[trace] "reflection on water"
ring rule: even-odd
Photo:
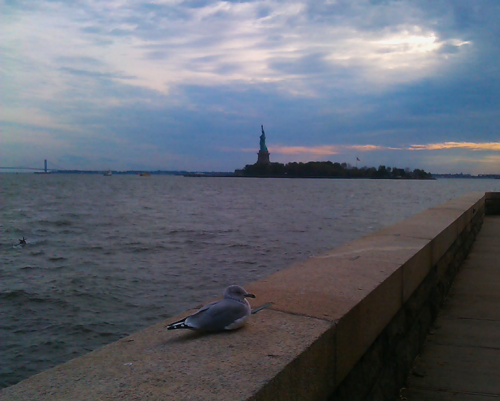
[[[458,180],[412,181],[217,178],[193,178],[153,176],[146,179],[135,176],[37,175],[4,175],[0,176],[0,297],[2,308],[0,327],[0,352],[2,356],[0,386],[6,386],[103,345],[217,296],[229,284],[245,284],[317,254],[473,190],[486,191],[499,190],[499,180]],[[23,235],[29,240],[26,246],[18,246]]]

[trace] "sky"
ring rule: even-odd
[[[344,162],[358,166],[420,168],[433,173],[458,173],[481,174],[500,173],[500,1],[494,0],[403,0],[245,1],[119,0],[0,0],[0,166],[39,167],[47,158],[50,166],[72,169],[231,171],[256,162],[262,123],[271,160],[280,163],[316,161]]]

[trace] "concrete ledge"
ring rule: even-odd
[[[239,331],[209,335],[181,332],[166,332],[165,325],[182,317],[176,317],[0,391],[0,400],[304,400],[335,399],[357,399],[353,392],[362,374],[365,387],[384,394],[381,352],[397,352],[408,342],[417,344],[422,334],[411,329],[422,321],[431,319],[442,295],[471,244],[484,216],[486,194],[472,193],[419,214],[399,223],[276,273],[244,287],[257,295],[259,303],[274,302],[273,306],[253,316],[248,325]],[[429,305],[428,297],[442,287],[438,294]],[[402,337],[405,342],[395,343],[393,339]],[[365,394],[369,390],[363,389],[356,394]],[[377,370],[374,374],[367,366]]]
[[[336,389],[334,395],[329,399],[336,400],[398,400],[399,392],[420,349],[426,338],[432,323],[436,318],[442,304],[455,276],[471,247],[474,239],[480,228],[484,217],[480,210],[474,216],[471,221],[439,261],[432,268],[394,317],[388,324],[344,380]]]
[[[249,399],[258,391],[272,383],[272,388],[279,390],[288,383],[305,391],[313,382],[319,391],[326,391],[331,385],[326,374],[322,377],[315,370],[306,368],[319,364],[327,371],[333,372],[333,361],[327,357],[334,351],[324,352],[334,345],[327,332],[331,325],[325,321],[273,311],[254,315],[252,323],[243,330],[212,335],[200,335],[190,332],[167,332],[164,322],[116,342],[3,390],[0,399],[9,400],[200,400]],[[287,398],[271,397],[278,400]]]

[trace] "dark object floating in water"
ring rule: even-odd
[[[23,238],[21,239],[19,239],[19,244],[21,245],[25,245],[27,244],[27,240],[23,235]]]

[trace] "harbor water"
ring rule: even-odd
[[[167,176],[142,177],[129,175],[68,175],[0,174],[0,387],[6,387],[32,375],[74,358],[220,295],[227,285],[249,283],[302,260],[306,259],[471,191],[500,191],[500,179],[441,179],[433,181],[308,179],[198,178]],[[27,245],[18,244],[23,236],[27,238]]]

